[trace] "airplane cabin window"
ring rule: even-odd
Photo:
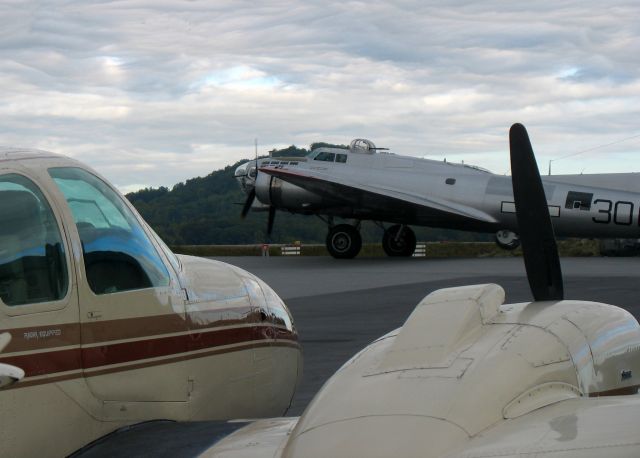
[[[6,306],[14,306],[60,300],[66,295],[69,281],[64,246],[58,226],[53,213],[46,199],[34,182],[23,176],[16,174],[0,175],[0,297]]]
[[[329,152],[320,152],[314,159],[314,160],[319,161],[333,162],[335,159],[335,153]]]
[[[347,155],[345,154],[337,154],[336,157],[336,162],[339,163],[346,163],[347,161]]]
[[[169,285],[169,273],[140,223],[118,194],[102,181],[85,170],[77,168],[50,168],[49,173],[65,197],[73,215],[82,242],[84,262],[88,282],[94,294],[104,294]]]

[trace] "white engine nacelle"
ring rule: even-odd
[[[435,456],[453,449],[466,440],[503,420],[518,417],[539,408],[572,398],[633,393],[638,391],[640,364],[640,325],[628,312],[611,305],[578,301],[542,302],[503,305],[504,291],[498,285],[480,285],[439,290],[429,295],[418,305],[403,327],[379,339],[350,360],[328,381],[300,419],[289,440],[283,456],[386,456],[396,450],[424,450],[423,456]]]

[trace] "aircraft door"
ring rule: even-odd
[[[4,173],[0,172],[0,309],[0,334],[6,332],[12,335],[12,340],[0,355],[0,361],[20,367],[26,371],[25,383],[31,378],[40,380],[56,376],[63,372],[69,377],[80,372],[79,356],[77,352],[60,352],[60,359],[54,356],[58,354],[57,347],[76,347],[79,343],[78,308],[67,242],[64,238],[64,232],[50,200],[33,180],[19,173]],[[21,356],[10,357],[13,352],[19,352]],[[49,353],[40,353],[46,349]]]
[[[78,300],[71,260],[69,245],[58,209],[47,188],[40,183],[36,176],[16,170],[0,169],[0,333],[3,337],[0,346],[0,363],[21,368],[25,373],[25,377],[14,385],[4,386],[12,392],[2,396],[2,407],[0,411],[0,443],[10,451],[15,444],[46,443],[51,434],[64,434],[69,425],[62,424],[52,415],[47,418],[38,418],[28,414],[30,406],[42,404],[61,413],[73,402],[58,389],[66,381],[82,378],[82,372],[79,343],[80,339],[80,328],[78,324]],[[52,381],[63,382],[55,386]],[[8,334],[11,338],[7,345]]]
[[[81,243],[82,255],[78,267],[78,280],[83,374],[93,395],[104,404],[104,415],[108,418],[121,417],[128,408],[142,412],[156,408],[168,401],[186,401],[188,397],[188,383],[184,360],[188,337],[183,298],[175,273],[132,210],[114,190],[98,177],[81,168],[60,167],[49,169],[49,173],[67,202],[70,214]],[[171,414],[161,409],[167,419]],[[121,401],[134,403],[125,405]]]

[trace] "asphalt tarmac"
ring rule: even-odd
[[[337,260],[327,257],[227,257],[217,259],[243,268],[262,278],[285,300],[293,315],[304,351],[304,375],[288,415],[299,416],[306,406],[325,381],[349,358],[376,338],[402,325],[413,309],[424,296],[437,289],[470,284],[497,283],[505,289],[507,302],[523,302],[531,300],[522,258],[446,259],[407,258],[358,258],[351,260]],[[566,298],[610,303],[625,308],[640,320],[640,258],[562,258],[561,263],[564,277]]]

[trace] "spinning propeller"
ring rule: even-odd
[[[533,296],[536,301],[553,301],[562,300],[564,296],[562,276],[558,252],[546,198],[539,172],[530,141],[525,127],[520,124],[513,124],[510,130],[510,155],[512,175],[512,181],[519,235],[521,242],[527,276]]]
[[[257,186],[259,170],[258,163],[257,153],[256,152],[255,166],[256,174],[254,180],[254,187],[250,191],[243,205],[241,213],[241,218],[245,219],[252,206],[254,201],[256,197],[256,186]],[[276,209],[277,208],[270,204],[268,212],[267,231],[268,238],[272,232],[275,219]]]

